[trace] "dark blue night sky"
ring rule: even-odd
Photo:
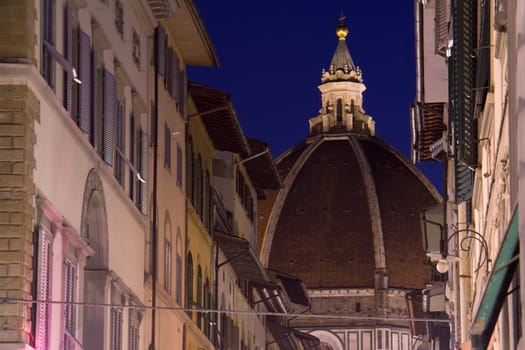
[[[320,91],[316,88],[320,83],[322,68],[328,68],[337,43],[335,31],[342,9],[346,18],[345,22],[349,30],[347,42],[354,63],[362,69],[367,90],[364,94],[364,109],[376,120],[376,135],[391,144],[410,159],[410,126],[409,109],[415,97],[414,6],[413,1],[318,1],[270,0],[258,2],[234,0],[220,1],[196,0],[196,4],[217,52],[220,64],[218,68],[189,68],[189,80],[228,92],[231,96],[240,122],[246,135],[267,142],[276,157],[308,135],[308,119],[317,115],[321,105]],[[442,164],[417,164],[441,192],[442,189]]]

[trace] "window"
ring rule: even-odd
[[[125,150],[125,127],[124,108],[124,104],[121,100],[117,99],[116,110],[116,149],[115,172],[115,176],[119,183],[123,186],[124,184],[124,166],[125,162],[124,158]]]
[[[128,316],[128,350],[139,350],[140,324],[142,320],[144,311],[137,309],[129,309]]]
[[[193,182],[193,147],[191,135],[188,140],[186,151],[186,169],[187,173],[186,178],[187,184],[186,182],[187,187],[186,191],[187,195],[193,204],[193,189],[194,185]]]
[[[55,62],[49,49],[49,47],[55,47],[55,23],[56,19],[55,10],[55,0],[44,0],[42,3],[42,28],[43,32],[42,35],[43,39],[42,52],[42,75],[50,87],[54,87]]]
[[[135,166],[136,150],[135,138],[136,134],[135,125],[135,117],[132,113],[130,116],[129,137],[129,160],[131,165]],[[137,184],[136,179],[136,175],[130,167],[129,172],[129,179],[130,177],[129,186],[129,197],[135,202],[136,184]]]
[[[211,307],[210,283],[208,278],[207,277],[204,286],[204,301],[203,308],[206,309],[210,309]],[[211,319],[210,317],[210,313],[205,313],[204,316],[204,332],[206,336],[210,339],[211,339],[211,330],[210,323]]]
[[[133,178],[137,181],[139,185],[137,196],[137,205],[143,214],[146,215],[148,214],[148,188],[147,184],[148,166],[148,141],[147,136],[145,132],[139,129],[139,148],[138,153],[137,162],[139,166],[138,175]],[[137,178],[140,176],[140,179]]]
[[[77,280],[78,278],[76,265],[70,260],[66,258],[65,265],[65,269],[64,273],[65,283],[64,289],[65,293],[64,298],[65,303],[64,310],[65,311],[64,324],[65,329],[64,336],[64,346],[65,350],[74,349],[76,345],[75,335],[76,331],[76,305],[74,304],[77,300]]]
[[[91,71],[92,67],[91,60],[92,57],[91,52],[91,40],[89,36],[82,31],[79,31],[78,41],[79,63],[79,76],[82,83],[79,87],[78,96],[78,112],[77,121],[81,130],[86,134],[90,136],[91,132],[90,127],[92,98],[91,97],[91,81],[92,75]]]
[[[340,99],[337,100],[336,111],[336,120],[338,124],[342,122],[342,100]]]
[[[139,350],[139,328],[136,326],[132,326],[132,324],[129,328],[129,350]]]
[[[165,131],[164,136],[165,140],[164,145],[164,165],[166,169],[170,170],[171,168],[171,131],[168,125],[166,123],[165,125]]]
[[[123,37],[124,31],[124,16],[123,3],[119,0],[115,0],[115,24],[117,32],[119,33],[121,37]]]
[[[203,308],[203,289],[202,270],[200,265],[198,266],[197,279],[197,298],[196,303],[198,308],[201,309]],[[197,314],[197,325],[201,330],[202,328],[202,323],[203,313],[199,312]]]
[[[49,300],[50,298],[51,276],[52,236],[50,232],[43,227],[40,227],[37,233],[38,244],[36,244],[38,264],[37,275],[35,279],[37,283],[36,300]],[[36,328],[35,332],[36,336],[36,349],[46,349],[48,345],[49,330],[48,326],[49,322],[50,304],[44,303],[38,303],[36,306],[36,321],[34,325]]]
[[[122,316],[122,308],[118,307],[111,307],[111,329],[110,350],[122,350],[122,325],[123,321]]]
[[[140,37],[139,35],[133,27],[132,36],[132,56],[133,60],[137,67],[138,68],[140,69],[141,46],[140,41]]]
[[[175,298],[177,303],[180,305],[182,304],[182,241],[180,228],[177,228],[176,247],[176,293]]]
[[[191,309],[193,308],[193,272],[194,274],[193,267],[193,261],[191,253],[189,253],[188,256],[187,266],[186,283],[186,308]],[[191,319],[193,313],[191,311],[187,311]]]
[[[183,160],[182,149],[179,143],[177,143],[177,163],[176,176],[176,180],[177,186],[182,187],[182,178],[183,164]]]
[[[172,244],[170,240],[166,238],[164,244],[164,286],[167,293],[171,294],[172,288]]]

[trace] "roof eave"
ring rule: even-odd
[[[180,6],[171,17],[163,21],[175,41],[176,45],[180,48],[182,57],[186,65],[213,67],[218,67],[219,63],[215,48],[195,5],[190,0],[180,0]]]

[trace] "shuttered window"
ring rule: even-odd
[[[74,66],[73,61],[73,38],[72,15],[71,9],[68,5],[64,9],[64,53],[65,59],[69,62]],[[64,71],[64,94],[63,101],[65,109],[71,114],[72,112],[72,104],[73,82],[73,77],[71,73],[65,70]]]
[[[76,322],[76,305],[72,304],[77,301],[77,280],[78,278],[76,265],[70,260],[66,258],[65,265],[65,269],[64,273],[65,281],[64,295],[65,307],[65,313],[64,324],[66,332],[73,337],[75,336]]]
[[[50,300],[51,274],[52,238],[52,234],[43,227],[40,227],[38,231],[37,243],[38,251],[37,262],[38,260],[37,279],[37,292],[36,299],[42,301]],[[49,334],[49,320],[50,304],[42,302],[36,304],[36,349],[47,349]]]
[[[172,51],[170,69],[170,75],[171,75],[169,91],[171,96],[175,101],[177,104],[179,97],[180,82],[179,73],[179,59],[177,54],[174,49],[170,51]]]
[[[182,181],[183,181],[182,177],[183,165],[183,156],[182,149],[179,143],[177,143],[177,163],[176,176],[176,180],[177,186],[182,187]]]
[[[129,350],[139,350],[139,328],[136,326],[130,326],[129,331]]]
[[[91,110],[89,131],[89,139],[94,148],[100,152],[101,146],[99,140],[101,133],[103,113],[103,109],[102,105],[103,99],[103,78],[102,76],[103,68],[99,66],[99,59],[95,50],[91,50],[91,74],[92,72],[91,81]]]
[[[55,47],[55,0],[42,0],[42,37],[44,42],[42,46],[42,75],[50,87],[54,87],[55,62],[45,43],[52,47]]]
[[[165,289],[168,294],[171,294],[172,290],[172,244],[170,240],[169,239],[165,239],[164,246],[164,285]]]
[[[473,177],[473,172],[471,168],[477,166],[477,119],[474,114],[475,104],[476,58],[475,52],[476,46],[477,20],[477,2],[474,0],[456,1],[453,7],[453,31],[454,45],[451,49],[451,55],[449,59],[449,102],[449,113],[453,130],[454,141],[456,202],[467,200],[472,197]]]
[[[182,303],[182,257],[179,252],[177,252],[176,257],[176,293],[175,297],[177,304],[181,305]]]
[[[187,171],[186,178],[186,186],[187,184],[186,192],[188,197],[191,201],[193,204],[193,189],[194,185],[193,178],[193,156],[194,158],[193,150],[193,146],[192,139],[193,138],[189,137],[186,148],[186,173]]]
[[[188,85],[186,73],[185,71],[180,71],[180,77],[179,82],[180,86],[179,91],[180,96],[178,100],[178,103],[179,111],[182,115],[185,121],[188,121],[187,105]]]
[[[449,33],[448,25],[449,23],[448,17],[449,9],[449,0],[436,0],[435,7],[435,38],[436,52],[441,55],[445,57],[448,43]]]
[[[159,25],[157,28],[157,38],[156,42],[157,46],[157,61],[156,59],[157,67],[157,72],[161,77],[166,78],[166,64],[167,60],[166,45],[166,35],[163,27]]]
[[[106,70],[104,70],[104,87],[103,120],[103,146],[102,153],[104,161],[110,166],[113,164],[114,154],[115,115],[116,99],[116,82],[113,74]]]
[[[140,191],[139,200],[138,204],[141,211],[144,215],[148,215],[148,185],[147,181],[148,177],[148,140],[147,135],[144,131],[140,130],[140,135],[139,139],[140,149],[138,163],[139,161],[140,168],[139,172],[142,179],[142,181],[139,181],[140,185],[139,184]]]
[[[166,124],[165,125],[164,140],[165,138],[164,146],[164,165],[169,171],[171,168],[171,131],[168,125]]]
[[[197,293],[196,298],[197,296],[196,304],[199,309],[202,309],[203,305],[203,287],[202,270],[200,265],[198,266],[197,277]],[[202,323],[203,313],[198,311],[197,316],[197,325],[202,331]]]
[[[111,329],[110,350],[122,350],[122,328],[123,322],[122,313],[122,309],[118,307],[111,307]]]
[[[79,31],[79,77],[82,82],[79,88],[79,102],[78,121],[80,128],[85,134],[90,135],[91,105],[91,50],[90,37],[82,31]]]
[[[133,114],[130,115],[129,140],[129,159],[130,163],[134,166],[136,165],[136,149],[137,151],[136,141],[135,118]],[[134,202],[136,195],[137,189],[136,191],[137,186],[136,175],[130,167],[129,172],[129,196]]]
[[[115,163],[115,176],[121,185],[124,185],[124,167],[125,163],[124,159],[125,151],[125,130],[124,107],[124,103],[117,99],[116,110],[116,139],[115,144],[117,149]]]
[[[186,281],[186,308],[188,309],[192,309],[193,307],[193,276],[194,272],[193,267],[193,261],[191,253],[189,253],[188,256],[187,266]],[[191,311],[187,311],[190,317],[191,318],[193,314]]]

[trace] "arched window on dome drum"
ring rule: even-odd
[[[186,285],[186,308],[189,309],[193,308],[193,273],[194,275],[193,267],[193,263],[192,254],[188,252],[187,264]],[[188,311],[188,315],[189,315],[191,319],[193,314],[192,311]]]
[[[342,114],[343,110],[342,105],[342,99],[338,99],[337,101],[336,110],[336,120],[339,125],[342,121]]]

